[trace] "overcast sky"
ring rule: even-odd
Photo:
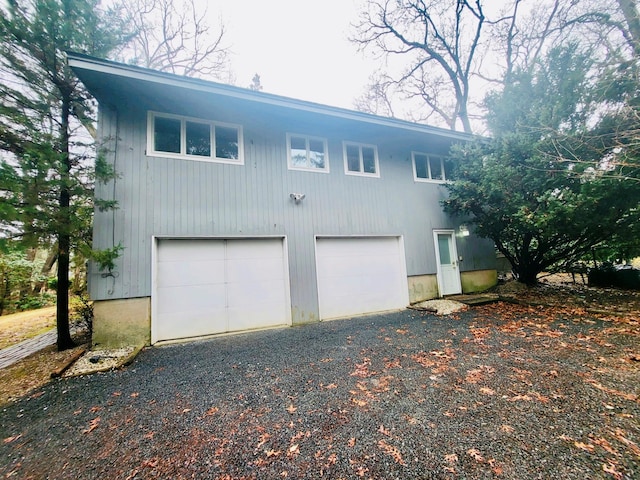
[[[353,31],[349,25],[357,20],[359,0],[216,0],[206,2],[212,25],[216,25],[216,17],[220,16],[227,30],[226,40],[233,53],[231,60],[237,86],[248,87],[255,72],[261,76],[262,91],[310,101],[353,109],[353,100],[362,93],[375,66],[375,62],[365,60],[348,38]]]

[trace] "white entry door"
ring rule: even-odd
[[[457,294],[461,293],[461,286],[457,252],[455,242],[455,235],[453,230],[437,230],[433,232],[436,252],[437,268],[437,279],[440,295],[441,296]]]
[[[157,241],[152,320],[152,342],[283,325],[290,323],[289,281],[285,247],[282,238],[256,239],[161,239]]]
[[[405,308],[409,303],[404,251],[401,237],[357,237],[337,238],[316,238],[316,258],[320,317],[324,320]]]

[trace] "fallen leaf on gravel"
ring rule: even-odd
[[[217,407],[210,407],[205,413],[206,416],[211,416],[218,412],[219,410],[219,408]]]
[[[286,478],[288,477],[288,472],[286,471],[282,471],[280,474],[281,477]]]
[[[190,412],[191,410],[190,408],[186,408],[182,410],[183,415],[184,414]]]
[[[467,455],[468,455],[476,461],[480,463],[484,462],[484,457],[482,456],[480,451],[474,448],[467,450]]]
[[[615,465],[611,464],[613,463],[607,463],[609,464],[604,464],[602,465],[603,471],[612,475],[617,479],[621,479],[623,478],[623,474],[621,472],[617,471]]]
[[[117,396],[115,397],[121,396],[121,392],[119,391],[115,391],[117,392],[113,392],[112,395],[113,396]]]
[[[381,424],[378,431],[384,435],[389,436],[391,436],[390,431],[387,429],[385,429],[384,425]]]
[[[501,425],[500,430],[505,433],[512,433],[516,430],[511,426],[506,424],[502,424],[504,425]]]
[[[21,434],[18,435],[9,437],[4,439],[3,442],[6,444],[10,443],[18,439],[23,435]]]
[[[574,444],[576,447],[587,452],[592,453],[596,450],[595,449],[594,445],[590,444],[584,444],[586,443],[576,441]]]
[[[619,428],[616,428],[615,435],[615,437],[627,446],[636,456],[640,457],[640,447],[637,445],[632,441],[626,438],[624,435],[625,432]]]
[[[290,446],[288,450],[288,454],[294,455],[300,453],[299,450],[299,446],[298,444],[294,444]]]
[[[619,455],[618,453],[605,438],[601,438],[599,439],[594,440],[594,443],[602,448],[607,451],[607,452],[617,456]]]
[[[288,408],[287,406],[287,411],[291,414],[295,413],[297,410],[297,409],[292,403]]]
[[[100,417],[97,417],[92,420],[91,421],[88,428],[84,430],[83,429],[83,433],[89,433],[96,429],[98,426],[100,422]]]
[[[638,400],[638,396],[634,394],[630,394],[619,391],[614,389],[608,388],[604,386],[598,382],[590,378],[586,378],[585,381],[594,387],[600,390],[613,395],[619,396],[627,400],[634,401]]]
[[[517,395],[508,399],[508,401],[512,402],[519,401],[531,401],[532,399],[531,397],[525,394],[526,395]]]
[[[367,405],[367,402],[356,398],[352,398],[351,401],[358,406],[362,407]]]
[[[452,464],[458,462],[458,456],[455,454],[449,454],[444,456],[444,458],[446,462]]]
[[[134,392],[129,396],[132,398],[137,398],[139,396],[139,392]]]
[[[378,445],[382,450],[393,458],[395,462],[402,465],[406,465],[403,459],[399,450],[395,447],[387,443],[383,440],[378,441]]]
[[[324,388],[329,389],[334,389],[338,387],[337,384],[333,383],[332,383],[328,385]]]
[[[479,389],[480,393],[487,395],[495,395],[495,391],[492,389],[488,387],[483,387]]]
[[[280,450],[276,451],[276,450],[271,449],[267,451],[265,451],[265,453],[268,459],[269,458],[274,456],[278,456],[282,453]]]
[[[355,437],[351,437],[348,442],[349,447],[354,447],[356,443],[356,439]]]
[[[94,407],[91,407],[89,411],[92,413],[98,412],[98,411],[102,410],[102,407],[96,406],[92,406]]]
[[[396,329],[396,332],[402,335],[406,335],[404,334],[408,333],[408,330],[404,329]]]

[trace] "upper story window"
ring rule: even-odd
[[[182,158],[238,164],[244,164],[242,133],[241,126],[210,121],[174,115],[149,112],[148,117],[147,155],[176,158]]]
[[[329,173],[328,151],[326,139],[294,134],[287,134],[288,164],[290,169],[322,172]]]
[[[443,182],[447,179],[446,174],[444,157],[437,155],[435,155],[412,152],[412,159],[414,174],[414,178],[416,181],[437,182]]]
[[[379,177],[379,164],[378,160],[377,147],[373,145],[358,144],[358,143],[343,142],[343,149],[345,169],[345,174]]]

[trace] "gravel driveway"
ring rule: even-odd
[[[457,478],[551,479],[640,478],[640,359],[638,322],[603,322],[568,312],[496,304],[445,317],[412,311],[215,338],[210,340],[147,349],[128,367],[121,371],[56,381],[0,411],[0,476],[9,478],[66,479],[218,478],[222,479]]]

